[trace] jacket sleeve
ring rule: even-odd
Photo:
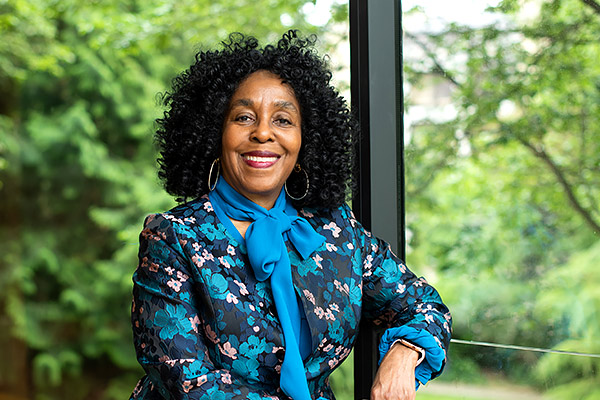
[[[196,303],[197,291],[202,290],[201,283],[194,282],[191,266],[184,255],[178,236],[166,215],[156,214],[148,217],[140,237],[139,264],[133,278],[134,283],[132,313],[133,334],[137,358],[147,375],[146,384],[159,391],[164,399],[249,399],[276,398],[244,385],[241,380],[229,371],[218,367],[210,357],[206,343],[214,340],[221,351],[226,353],[231,350],[216,343],[216,336],[209,326],[202,324]]]
[[[426,353],[424,361],[418,365],[415,374],[417,387],[440,374],[445,364],[447,351],[450,341],[452,320],[449,310],[443,303],[437,291],[423,278],[417,278],[393,252],[388,243],[375,237],[363,228],[348,209],[349,216],[361,254],[363,277],[363,307],[363,316],[377,325],[386,328],[379,343],[380,362],[394,342],[400,339],[404,339],[424,349]]]

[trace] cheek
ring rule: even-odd
[[[221,140],[221,150],[220,159],[223,170],[223,172],[227,175],[231,174],[234,167],[235,159],[235,150],[236,144],[234,138],[234,136],[224,130]]]
[[[224,155],[229,153],[234,152],[239,143],[239,141],[235,133],[232,129],[224,129],[221,139],[221,153]]]
[[[297,156],[299,153],[301,148],[302,142],[302,137],[301,132],[298,132],[290,142],[289,146],[290,150],[290,152],[295,154]]]
[[[224,129],[222,133],[221,140],[221,144],[222,152],[224,153],[228,151],[231,147],[231,136],[228,131],[227,129]]]

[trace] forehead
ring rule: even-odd
[[[266,96],[271,97],[275,100],[285,100],[294,102],[296,105],[298,103],[293,90],[289,84],[285,83],[283,79],[277,75],[271,72],[263,70],[259,70],[251,74],[244,79],[233,94],[232,99],[246,98],[252,100],[265,97]]]

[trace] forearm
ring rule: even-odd
[[[411,272],[393,252],[386,243],[375,238],[369,238],[365,245],[372,251],[365,256],[367,260],[363,276],[363,307],[365,317],[372,319],[376,325],[387,328],[380,342],[380,356],[381,360],[387,354],[390,347],[396,340],[405,339],[426,350],[425,360],[416,372],[423,384],[441,372],[445,362],[446,352],[450,340],[451,324],[451,316],[436,290],[423,278],[419,278]]]
[[[378,369],[371,391],[371,400],[376,400],[392,398],[402,400],[411,400],[415,398],[415,371],[419,358],[419,353],[414,350],[407,347],[399,342],[391,347],[383,359]]]

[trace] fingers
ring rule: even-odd
[[[370,400],[415,400],[416,396],[414,373],[403,373],[395,369],[387,369],[384,371],[381,367],[377,372],[371,391]]]
[[[382,385],[378,385],[372,387],[370,400],[415,400],[416,395],[414,384],[412,388],[408,387],[386,387]]]

